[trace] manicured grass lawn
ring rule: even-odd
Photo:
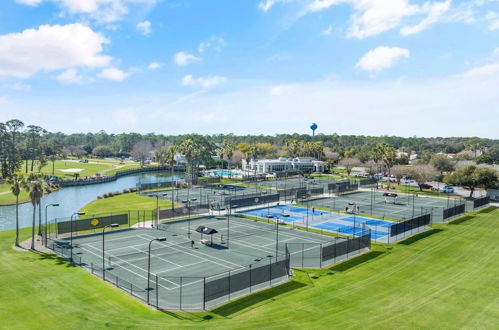
[[[12,250],[13,231],[0,232],[0,316],[2,326],[9,329],[60,328],[85,329],[107,328],[124,329],[210,328],[225,329],[244,328],[259,329],[280,328],[284,329],[369,328],[385,329],[416,328],[496,328],[499,317],[499,287],[497,283],[499,268],[499,247],[497,243],[499,210],[488,209],[478,214],[450,224],[440,226],[393,246],[377,245],[370,253],[330,268],[321,270],[295,270],[295,279],[289,283],[233,302],[209,312],[199,313],[165,313],[151,310],[125,293],[52,255],[27,253]],[[28,237],[28,228],[22,231],[23,238]]]
[[[16,198],[15,200],[15,196],[11,193],[7,193],[5,194],[0,194],[0,205],[8,205],[15,204]],[[21,193],[19,196],[19,203],[29,202],[29,196],[28,192],[24,191],[21,191]]]
[[[139,195],[135,193],[129,193],[120,195],[96,200],[86,205],[79,212],[84,212],[88,215],[108,213],[118,214],[121,213],[128,213],[130,210],[130,220],[132,224],[140,220],[151,220],[152,213],[146,213],[147,217],[146,219],[138,218],[137,210],[143,210],[150,211],[155,210],[157,206],[157,202],[156,198]],[[162,200],[160,198],[159,203],[160,208],[162,209],[171,207],[171,202]]]
[[[345,177],[341,175],[331,174],[315,174],[313,173],[312,172],[311,177],[319,179],[334,180],[341,180],[345,178]]]
[[[84,163],[72,161],[64,160],[56,160],[55,163],[55,175],[65,180],[70,179],[74,179],[74,173],[60,171],[67,169],[84,169],[78,173],[80,178],[83,178],[87,176],[93,176],[98,173],[104,170],[110,169],[115,166],[111,164],[98,164]],[[41,172],[47,175],[52,175],[52,162],[48,162],[46,166],[42,168]]]
[[[437,191],[433,191],[429,189],[425,189],[421,192],[419,188],[420,187],[414,187],[403,185],[397,185],[396,183],[392,183],[389,185],[393,188],[395,188],[399,191],[403,193],[418,193],[418,195],[430,196],[435,197],[447,197],[447,194],[440,193]],[[387,182],[383,182],[384,185],[387,185]]]
[[[104,164],[81,163],[74,160],[57,160],[55,163],[55,175],[65,180],[74,180],[74,173],[62,172],[63,169],[84,169],[78,173],[80,178],[84,178],[87,176],[94,176],[98,173],[108,176],[113,175],[117,172],[125,170],[139,168],[139,164],[135,162],[125,162],[125,164],[120,164],[119,161],[93,159],[89,159],[90,162],[98,162]],[[15,203],[15,197],[10,192],[10,187],[6,184],[0,184],[0,205],[9,205]],[[52,175],[52,162],[48,162],[46,166],[42,168],[41,173],[48,175]],[[20,203],[29,201],[28,193],[22,192],[19,199]],[[20,172],[24,173],[24,167],[22,167]],[[1,194],[4,192],[8,192],[10,193]]]

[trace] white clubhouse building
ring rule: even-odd
[[[259,174],[264,174],[275,173],[290,170],[297,170],[305,172],[312,172],[323,173],[325,170],[325,163],[308,157],[292,158],[284,158],[282,157],[277,159],[253,159],[247,162],[243,158],[242,164],[243,169],[249,171],[255,171]]]

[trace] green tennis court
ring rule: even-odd
[[[88,269],[94,274],[110,282],[138,298],[160,309],[175,309],[190,310],[209,309],[219,304],[264,288],[280,284],[287,281],[291,275],[290,258],[295,265],[301,259],[301,266],[318,267],[322,265],[322,246],[348,241],[344,238],[327,236],[286,227],[280,225],[264,223],[236,217],[226,217],[206,216],[190,220],[173,221],[161,224],[156,228],[133,228],[118,230],[109,229],[103,233],[73,236],[72,241],[73,250],[72,255],[75,263]],[[67,258],[71,258],[71,238],[65,237],[52,242],[52,249],[57,253]],[[195,231],[201,226],[210,229],[209,233],[203,230]],[[148,263],[149,253],[149,244],[151,245],[150,264]],[[167,241],[155,241],[165,237]]]

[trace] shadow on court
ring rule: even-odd
[[[419,233],[404,240],[398,243],[398,244],[405,245],[410,245],[418,241],[426,238],[433,235],[443,231],[443,229],[433,229]]]
[[[369,261],[379,257],[385,254],[385,252],[379,251],[371,251],[369,252],[361,255],[349,260],[329,268],[329,270],[334,271],[343,272],[362,264]]]
[[[217,308],[211,311],[215,314],[225,317],[229,317],[234,314],[244,309],[250,309],[260,307],[262,302],[267,303],[274,301],[277,296],[299,289],[308,285],[296,281],[292,281],[286,283],[245,297],[229,303]]]

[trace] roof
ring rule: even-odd
[[[211,235],[219,232],[215,229],[203,226],[198,226],[196,230],[196,232],[198,232],[202,234]]]

